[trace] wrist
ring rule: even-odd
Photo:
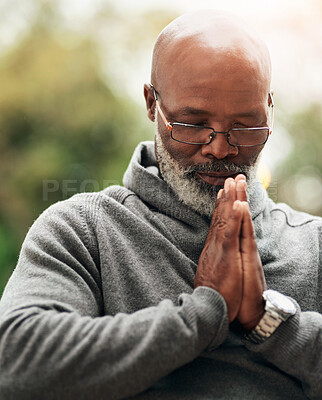
[[[296,313],[296,308],[292,301],[288,298],[282,294],[276,291],[272,290],[268,290],[263,293],[263,297],[265,301],[265,311],[263,316],[259,322],[249,333],[245,335],[245,338],[251,342],[258,344],[263,342],[269,338],[276,330],[281,324]]]
[[[246,323],[243,323],[242,325],[245,331],[249,332],[253,330],[259,323],[263,317],[265,312],[264,305],[262,309],[259,313],[258,313],[256,317],[250,321]]]

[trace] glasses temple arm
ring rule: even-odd
[[[151,83],[150,86],[153,90],[154,97],[156,105],[157,108],[159,113],[165,124],[168,129],[168,130],[172,131],[172,125],[168,121],[165,116],[160,107],[159,102],[157,97],[157,93],[153,85]]]
[[[271,111],[271,117],[270,126],[270,130],[269,134],[273,133],[272,132],[274,121],[274,109],[275,105],[274,104],[273,95],[271,91],[269,92],[269,96]]]

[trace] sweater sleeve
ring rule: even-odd
[[[212,289],[200,287],[191,294],[181,294],[177,305],[166,299],[156,306],[143,309],[131,314],[104,315],[104,307],[97,250],[94,241],[90,238],[88,224],[83,205],[85,196],[77,196],[51,207],[41,215],[31,228],[24,242],[16,269],[8,283],[0,303],[0,398],[8,400],[27,400],[31,399],[66,400],[98,398],[121,399],[134,395],[146,389],[162,377],[197,357],[208,346],[218,346],[225,340],[228,330],[226,305],[222,297]]]
[[[255,344],[245,341],[246,347],[251,351],[262,354],[265,358],[281,370],[286,373],[298,379],[302,384],[304,393],[312,400],[320,400],[322,397],[322,315],[316,312],[302,312],[297,302],[293,300],[297,307],[296,314],[280,325],[276,331],[271,337],[261,344]]]

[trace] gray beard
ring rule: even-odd
[[[166,149],[159,134],[157,120],[156,122],[156,130],[155,134],[156,148],[156,157],[162,177],[167,184],[171,187],[178,197],[180,201],[200,214],[211,218],[213,214],[216,202],[217,195],[219,191],[224,186],[217,186],[208,184],[202,181],[195,176],[197,171],[211,172],[228,172],[232,174],[242,173],[246,176],[248,192],[256,177],[257,165],[257,159],[250,165],[239,165],[226,161],[218,160],[203,164],[193,165],[186,167],[181,166],[179,161],[175,160]]]

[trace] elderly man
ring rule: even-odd
[[[0,304],[0,398],[4,400],[44,399],[77,400],[134,398],[139,399],[322,399],[322,393],[322,275],[321,252],[321,219],[272,203],[256,177],[256,162],[271,132],[273,100],[270,88],[270,59],[266,48],[258,38],[231,16],[209,11],[183,15],[167,26],[158,38],[154,49],[151,82],[144,87],[148,116],[156,125],[155,152],[152,142],[141,143],[136,150],[124,178],[124,187],[113,186],[99,193],[77,195],[53,206],[43,213],[30,230],[23,245],[18,264],[7,286]]]

